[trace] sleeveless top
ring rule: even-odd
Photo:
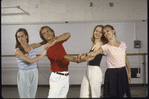
[[[96,55],[94,59],[88,62],[88,65],[93,66],[99,66],[100,68],[100,64],[103,54],[100,54]],[[94,49],[92,50],[90,50],[90,52],[94,51]]]
[[[24,71],[37,69],[37,62],[32,63],[32,64],[20,59],[21,58],[17,58],[18,65],[19,69],[19,71]],[[26,54],[24,55],[31,59],[36,57],[36,54],[34,49],[29,45],[31,49],[30,53],[29,51],[29,56],[27,56]],[[18,49],[19,49],[19,48],[18,47]]]

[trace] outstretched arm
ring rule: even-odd
[[[65,60],[73,62],[77,62],[76,59],[77,58],[69,55],[65,55],[64,58]]]
[[[47,43],[43,41],[39,43],[35,43],[31,44],[31,47],[34,49],[39,47]]]
[[[87,53],[82,53],[84,54],[79,54],[77,58],[77,62],[79,63],[89,61],[94,59],[96,57],[86,57],[87,55]]]
[[[90,61],[94,59],[96,55],[97,55],[103,52],[103,50],[101,46],[98,50],[87,53],[81,54],[78,55],[77,60],[79,63],[82,62]]]
[[[44,48],[44,49],[48,49],[48,48],[56,43],[69,39],[71,35],[69,34],[71,33],[64,33],[61,35],[54,38],[57,38],[52,41],[54,42],[51,42],[47,43],[45,47]]]
[[[128,81],[131,82],[131,72],[129,63],[126,53],[125,55],[126,65],[128,72]]]
[[[95,57],[97,55],[102,53],[103,51],[102,47],[101,46],[98,50],[91,52],[87,53],[87,57],[86,55],[87,59],[89,57]]]
[[[31,59],[24,55],[19,49],[15,49],[15,53],[16,57],[17,57],[29,63],[33,63],[40,60],[42,57],[46,55],[47,50],[44,51],[43,54],[40,55],[36,57]]]
[[[62,35],[58,36],[55,43],[56,43],[69,39],[71,35],[70,33],[63,33]]]

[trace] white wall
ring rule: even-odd
[[[30,43],[38,42],[42,41],[39,36],[39,30],[41,26],[46,25],[52,27],[55,31],[56,35],[59,35],[65,32],[71,32],[71,37],[68,41],[63,44],[68,54],[77,54],[81,53],[88,52],[92,44],[90,40],[93,28],[98,24],[104,25],[109,24],[113,25],[116,31],[116,36],[118,40],[125,41],[127,46],[127,53],[148,53],[148,41],[147,36],[148,38],[147,23],[148,18],[147,15],[147,0],[1,0],[1,23],[2,21],[1,30],[1,49],[2,55],[14,55],[15,41],[15,33],[17,29],[22,27],[27,29],[29,35]],[[16,57],[2,57],[1,62],[2,60],[2,85],[12,84],[16,84],[17,78],[16,80],[18,69],[16,59]],[[70,84],[81,84],[82,80],[86,67],[86,63],[77,64],[75,63],[70,63],[69,69],[70,73]],[[38,62],[39,72],[39,85],[48,84],[48,78],[51,72],[50,69],[49,60],[45,57]],[[144,73],[142,62],[142,56],[128,56],[130,63],[131,68],[141,68],[141,78],[132,79],[132,83],[143,83],[143,71]],[[134,47],[134,40],[141,40],[141,49],[135,49]],[[106,67],[105,63],[106,59],[104,56],[101,62],[101,68],[104,74]],[[20,5],[20,8],[24,10],[30,14],[28,15],[18,14],[20,13],[24,13],[23,11],[17,8],[3,8],[6,7],[15,7]],[[36,50],[36,54],[42,54],[44,45]],[[115,6],[111,7],[108,5],[112,2]],[[90,7],[90,2],[92,2],[94,6]],[[148,59],[146,58],[147,65],[148,67]],[[64,21],[68,21],[67,25]],[[12,14],[17,13],[16,16]],[[146,22],[142,22],[143,19]],[[148,78],[148,74],[147,76],[146,80]]]
[[[76,22],[96,21],[120,21],[139,20],[147,20],[147,0],[2,0],[1,3],[2,11],[1,9],[2,15],[2,24],[6,24],[23,23],[37,23],[56,22],[63,22],[67,21],[71,22],[78,21]],[[18,14],[16,15],[12,15],[15,13],[23,13],[23,11],[22,11],[17,8],[2,8],[5,7],[17,7],[15,6],[19,6],[24,10],[30,14],[28,15],[23,15]],[[113,3],[114,5],[113,7],[109,7],[109,3]],[[90,6],[90,2],[92,2],[94,6],[90,7]],[[11,14],[9,15],[3,16],[5,15],[3,14]]]
[[[110,24],[115,28],[116,32],[116,36],[117,40],[126,42],[127,48],[127,53],[148,53],[147,47],[148,48],[147,42],[148,44],[147,37],[147,22],[137,21],[116,21],[112,22],[81,22],[61,23],[55,23],[27,24],[14,24],[6,25],[6,24],[1,26],[2,30],[1,29],[2,37],[2,46],[1,44],[2,55],[14,55],[15,37],[15,33],[18,28],[23,27],[21,28],[26,28],[29,34],[30,43],[40,42],[41,40],[39,36],[39,30],[41,26],[46,25],[50,26],[51,27],[55,30],[55,35],[59,35],[65,32],[69,32],[71,33],[71,37],[68,41],[63,44],[68,54],[77,54],[87,52],[90,50],[92,44],[90,39],[92,34],[93,29],[96,25],[101,24],[103,25]],[[17,78],[18,67],[17,66],[16,57],[2,57],[2,83],[3,85],[12,84],[16,84]],[[69,68],[70,76],[70,84],[81,84],[87,64],[88,63],[83,63],[79,64],[70,62]],[[38,60],[39,76],[39,84],[41,85],[48,84],[48,78],[51,72],[50,69],[49,61],[46,56],[44,58],[39,61]],[[143,84],[143,71],[144,73],[142,62],[142,56],[128,56],[131,68],[141,68],[141,78],[134,78],[131,83],[133,84],[137,83],[138,84]],[[106,68],[106,59],[104,56],[101,62],[101,67],[103,74],[103,78],[104,80],[104,75]],[[134,48],[134,40],[137,40],[136,39],[141,41],[141,48],[139,49]],[[43,51],[44,46],[41,47],[36,49],[36,53],[40,55]],[[148,66],[148,62],[147,65],[145,66]]]

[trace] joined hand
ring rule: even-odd
[[[46,50],[50,47],[54,45],[56,42],[56,40],[55,40],[51,42],[46,44],[44,48]]]

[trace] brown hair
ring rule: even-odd
[[[29,42],[28,33],[26,29],[22,28],[19,28],[16,32],[15,34],[16,42],[15,48],[19,48],[20,50],[23,54],[28,53],[26,52],[25,51],[23,47],[22,47],[18,40],[17,35],[18,32],[24,32],[25,36],[27,36],[27,40],[26,38],[28,44]]]
[[[91,40],[94,44],[95,40],[94,33],[97,27],[101,27],[103,31],[104,26],[102,25],[98,25],[94,27],[92,37],[91,35]],[[106,44],[108,41],[103,34],[102,32],[101,42],[102,40],[103,44]]]
[[[110,25],[106,25],[103,27],[103,31],[105,28],[110,28],[115,31],[114,27]],[[116,37],[116,33],[114,31],[114,33]]]
[[[47,43],[47,42],[43,36],[42,34],[42,30],[45,28],[49,28],[52,33],[53,31],[53,35],[55,38],[55,33],[53,29],[52,29],[48,26],[44,26],[42,27],[41,27],[39,32],[40,36],[40,37],[43,41]]]

